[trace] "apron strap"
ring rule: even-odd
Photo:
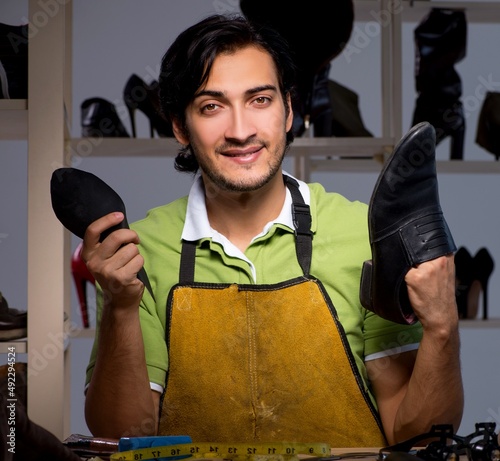
[[[312,254],[312,239],[313,235],[311,231],[311,218],[310,207],[304,201],[297,181],[289,176],[284,176],[284,180],[290,191],[292,198],[292,215],[295,231],[296,250],[297,258],[305,276],[309,276]]]
[[[182,284],[187,283],[191,283],[194,281],[195,261],[196,245],[196,241],[189,241],[183,240],[182,245],[180,266],[179,273],[179,282]]]
[[[284,175],[284,182],[290,191],[292,198],[292,215],[295,231],[296,252],[298,261],[304,275],[308,277],[310,269],[312,254],[312,245],[311,218],[310,207],[305,203],[299,188],[298,182],[293,178]],[[183,240],[182,244],[181,259],[179,273],[179,282],[182,284],[194,282],[196,242]]]

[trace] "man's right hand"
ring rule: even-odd
[[[103,290],[104,305],[119,309],[125,309],[138,306],[144,291],[144,284],[137,278],[137,274],[145,262],[138,249],[139,237],[137,233],[130,229],[119,229],[113,232],[100,243],[100,234],[123,221],[125,215],[120,212],[114,212],[106,215],[90,224],[85,232],[81,255],[89,270]]]

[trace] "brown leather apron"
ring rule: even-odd
[[[264,441],[325,442],[334,447],[377,447],[386,445],[379,417],[366,391],[335,309],[321,282],[309,275],[311,252],[310,213],[303,201],[295,181],[288,178],[287,184],[293,196],[296,229],[297,255],[305,276],[270,285],[217,284],[194,282],[195,242],[184,242],[181,260],[180,283],[171,289],[167,304],[167,344],[169,355],[169,369],[161,406],[159,434],[187,434],[196,442],[247,442]]]

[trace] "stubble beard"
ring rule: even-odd
[[[257,178],[247,178],[243,172],[239,178],[229,177],[220,173],[214,166],[213,162],[207,161],[206,156],[200,154],[195,145],[191,144],[191,148],[193,153],[196,157],[200,168],[214,186],[222,190],[229,192],[252,192],[258,190],[271,181],[280,170],[282,163],[287,151],[286,139],[284,136],[276,147],[272,156],[268,162],[268,167],[267,171]],[[250,171],[254,167],[251,164],[246,166],[242,164],[242,168]]]

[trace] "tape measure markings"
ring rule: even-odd
[[[325,443],[310,443],[282,442],[258,443],[254,444],[248,443],[210,443],[189,443],[146,448],[114,453],[110,456],[110,460],[115,461],[139,461],[152,460],[162,458],[176,458],[181,456],[204,457],[220,457],[229,458],[238,456],[259,455],[287,455],[291,456],[301,454],[305,454],[319,456],[330,455],[330,445]]]

